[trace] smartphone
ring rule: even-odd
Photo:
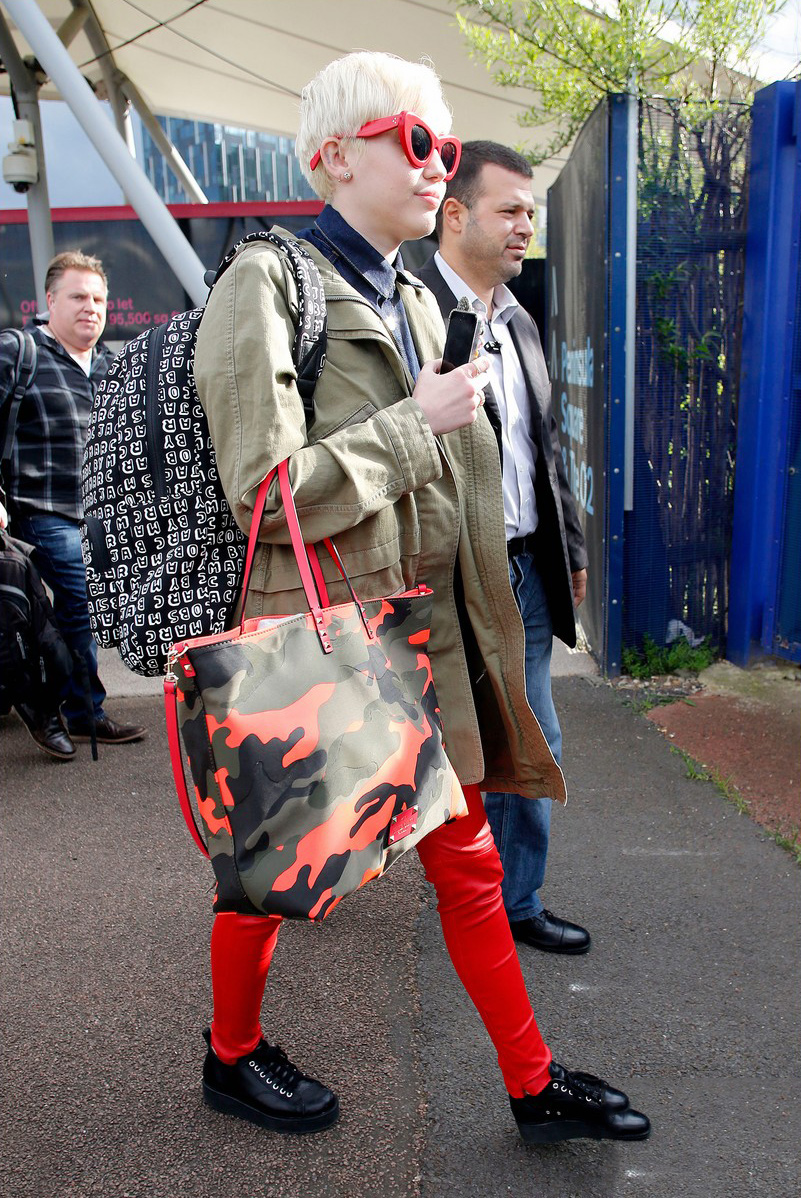
[[[441,375],[471,361],[475,355],[481,326],[481,320],[477,312],[458,309],[452,311],[450,315],[440,371]]]

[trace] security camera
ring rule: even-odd
[[[12,123],[13,139],[9,144],[9,153],[3,159],[3,179],[13,187],[15,191],[23,193],[39,180],[38,163],[32,122],[25,120],[14,120]]]

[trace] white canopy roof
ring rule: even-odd
[[[522,144],[537,134],[522,129],[514,119],[527,105],[527,93],[496,87],[485,67],[470,60],[450,0],[92,0],[92,7],[108,43],[116,66],[135,83],[153,112],[295,135],[300,87],[328,62],[353,49],[387,50],[413,60],[427,54],[442,78],[454,113],[454,133],[463,138],[489,138],[509,144]],[[102,82],[100,64],[83,30],[69,44],[70,56],[92,83]],[[57,30],[75,9],[72,0],[35,0],[53,27]],[[537,169],[534,194],[542,201],[562,164],[561,160]],[[32,52],[20,33],[13,31],[22,56]],[[54,98],[58,94],[49,82],[41,91],[42,98]],[[8,89],[8,76],[1,76],[0,90]]]

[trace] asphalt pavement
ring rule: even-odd
[[[104,659],[111,715],[146,723],[150,735],[141,745],[101,746],[97,764],[83,745],[72,763],[57,763],[39,752],[14,716],[0,718],[2,842],[2,1039],[0,1193],[4,1198],[479,1198],[526,1195],[538,1198],[789,1198],[801,1189],[798,985],[798,921],[801,872],[789,855],[706,781],[693,780],[664,737],[576,656],[558,662],[555,693],[565,735],[569,805],[555,811],[545,901],[555,912],[589,926],[594,940],[589,955],[571,959],[520,949],[535,1012],[557,1061],[600,1074],[627,1091],[653,1121],[652,1139],[631,1145],[584,1141],[528,1149],[518,1140],[490,1044],[445,955],[432,898],[415,855],[409,854],[383,879],[341,905],[324,926],[285,925],[274,963],[264,1011],[265,1027],[299,1064],[339,1091],[343,1117],[333,1129],[312,1137],[280,1137],[209,1111],[200,1100],[201,1030],[210,1018],[208,940],[211,921],[211,873],[184,828],[171,781],[158,684],[134,679]]]

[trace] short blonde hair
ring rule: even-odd
[[[412,63],[397,56],[379,52],[358,51],[331,62],[304,87],[301,96],[300,121],[296,142],[296,154],[304,176],[321,199],[328,200],[332,193],[332,182],[322,162],[312,173],[308,163],[326,138],[333,136],[353,137],[358,129],[368,121],[396,114],[401,111],[411,111],[433,125],[437,133],[450,133],[452,114],[443,94],[440,80],[428,61]],[[355,143],[356,154],[361,150],[360,143]]]
[[[45,281],[45,292],[55,291],[63,276],[68,270],[72,269],[94,273],[100,277],[107,291],[108,282],[102,262],[98,257],[90,256],[79,250],[70,250],[57,254],[50,262],[47,269]]]

